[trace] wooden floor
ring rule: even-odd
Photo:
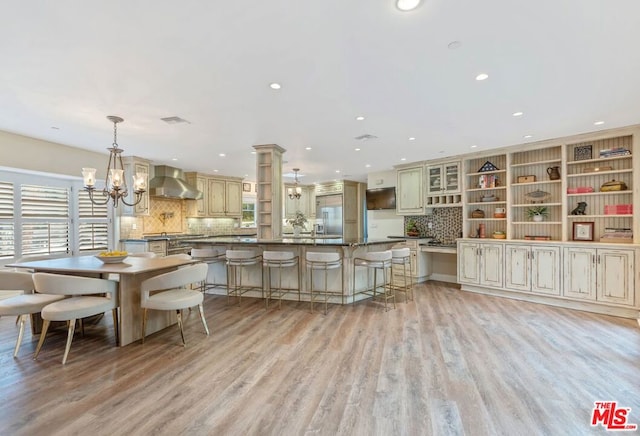
[[[589,427],[594,400],[617,401],[620,407],[632,407],[630,422],[640,424],[640,329],[635,321],[462,292],[444,284],[432,283],[416,287],[416,301],[385,313],[378,302],[365,301],[352,306],[331,305],[328,315],[308,312],[308,303],[284,302],[282,309],[265,310],[262,300],[243,299],[242,306],[228,306],[224,297],[206,295],[205,310],[212,336],[205,336],[195,310],[186,322],[187,349],[181,347],[177,326],[150,336],[144,346],[136,343],[123,348],[114,347],[110,316],[87,328],[85,337],[76,336],[67,365],[61,365],[65,336],[64,328],[50,333],[37,362],[31,359],[36,342],[27,334],[18,359],[11,358],[17,331],[14,319],[0,318],[0,435],[132,435],[180,434],[201,435],[560,435],[605,434],[604,429]]]

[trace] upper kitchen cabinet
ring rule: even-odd
[[[284,186],[283,196],[284,200],[284,218],[295,218],[296,211],[300,211],[308,218],[315,218],[315,186],[297,185],[301,190],[301,194],[300,198],[290,198],[288,193],[289,188],[295,189],[295,185],[287,183]]]
[[[451,162],[440,163],[426,166],[426,207],[440,207],[461,206],[462,202],[461,189],[461,161],[453,161]]]
[[[415,167],[398,169],[397,174],[397,188],[396,211],[398,215],[417,215],[424,214],[423,181],[423,165]]]
[[[186,180],[203,192],[203,198],[196,200],[188,200],[187,209],[187,217],[217,217],[240,218],[242,213],[242,179],[238,178],[213,176],[191,172],[185,173]]]
[[[142,195],[141,201],[133,206],[128,206],[123,203],[122,205],[121,212],[122,216],[149,216],[149,198],[148,183],[151,178],[150,171],[150,161],[136,157],[123,158],[124,172],[124,176],[127,183],[128,193],[126,201],[132,204],[135,200],[135,195],[133,192],[133,176],[138,173],[142,173],[147,174],[147,190]]]

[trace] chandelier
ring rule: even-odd
[[[301,198],[302,188],[298,186],[298,174],[299,168],[293,168],[295,180],[295,184],[293,188],[288,188],[288,195],[290,199],[299,199]]]
[[[96,198],[95,190],[96,168],[82,168],[82,173],[85,187],[83,188],[88,192],[91,202],[97,205],[105,205],[111,198],[114,207],[117,207],[119,201],[128,206],[133,206],[139,203],[142,199],[142,194],[146,191],[147,183],[147,173],[135,173],[133,176],[133,183],[135,198],[131,204],[125,200],[128,194],[127,185],[124,176],[124,168],[121,155],[123,150],[118,147],[117,140],[117,124],[123,122],[123,118],[116,116],[106,116],[114,125],[114,138],[112,147],[107,149],[110,153],[105,179],[104,187],[102,190],[102,198]]]

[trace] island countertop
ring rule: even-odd
[[[358,238],[347,239],[341,238],[290,238],[268,239],[260,239],[252,237],[245,237],[239,236],[237,237],[218,237],[191,239],[182,239],[183,242],[199,245],[220,244],[236,244],[259,245],[291,245],[320,246],[347,246],[351,247],[366,246],[385,244],[392,242],[399,242],[403,239],[380,239]]]

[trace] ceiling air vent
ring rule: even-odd
[[[189,123],[190,125],[190,122],[184,119],[177,116],[171,116],[173,117],[168,117],[162,118],[160,119],[168,124],[172,124]]]
[[[363,140],[363,141],[375,139],[377,138],[376,136],[368,134],[365,134],[355,137],[356,140]]]

